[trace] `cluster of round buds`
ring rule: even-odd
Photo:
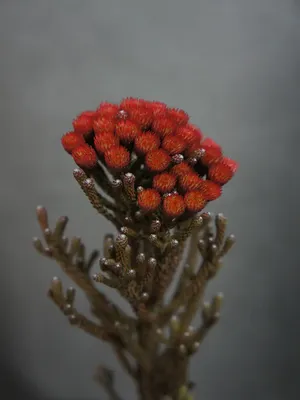
[[[210,138],[204,138],[202,133],[198,127],[190,123],[188,114],[183,110],[169,107],[161,102],[151,101],[135,98],[125,98],[118,104],[104,102],[94,111],[86,111],[77,116],[73,121],[73,131],[65,134],[62,138],[62,144],[64,148],[73,158],[77,165],[84,169],[94,169],[100,163],[116,175],[131,171],[132,162],[136,157],[140,158],[140,170],[139,176],[145,177],[135,184],[140,188],[137,192],[137,204],[143,213],[150,213],[159,210],[172,219],[179,217],[186,213],[188,215],[201,211],[208,201],[214,200],[221,196],[222,188],[233,176],[237,169],[237,163],[223,155],[222,148]]]

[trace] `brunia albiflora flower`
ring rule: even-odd
[[[54,277],[48,295],[73,324],[97,338],[110,343],[121,364],[136,383],[140,400],[190,400],[192,385],[188,378],[189,357],[196,352],[208,330],[218,320],[222,296],[217,294],[209,304],[204,301],[205,289],[209,280],[214,277],[221,267],[223,257],[234,244],[234,235],[225,236],[227,220],[221,213],[213,220],[211,214],[203,210],[208,203],[221,197],[224,186],[234,175],[238,167],[236,162],[223,154],[222,147],[210,138],[204,136],[200,129],[190,121],[188,114],[181,109],[169,107],[161,102],[126,97],[118,104],[102,102],[96,110],[84,111],[73,120],[73,129],[63,135],[61,142],[65,151],[71,155],[78,167],[74,171],[74,176],[93,207],[115,226],[117,233],[104,235],[102,256],[99,261],[101,273],[91,274],[91,270],[100,253],[95,249],[88,257],[82,239],[76,236],[69,241],[64,235],[68,219],[60,216],[54,229],[49,229],[47,212],[44,207],[37,207],[37,216],[46,246],[38,238],[34,238],[34,246],[42,255],[56,260],[64,272],[86,295],[91,305],[91,310],[97,322],[89,320],[74,308],[75,289],[70,288],[64,293],[61,280]],[[93,282],[99,283],[116,290],[130,304],[134,317],[128,315],[108,298]],[[112,400],[120,399],[113,387],[113,374],[101,366],[96,377],[106,389]],[[180,272],[177,285],[169,300],[165,296],[178,270]],[[200,310],[203,323],[195,329],[191,324]],[[198,254],[203,259],[199,264],[197,258]],[[184,249],[188,250],[184,261]]]
[[[220,197],[222,193],[222,188],[233,176],[237,169],[237,162],[223,155],[222,147],[209,138],[205,138],[198,127],[190,123],[188,114],[180,109],[167,107],[164,103],[133,98],[126,98],[119,104],[104,102],[94,111],[84,111],[73,120],[73,130],[62,137],[62,144],[65,150],[70,153],[77,165],[84,170],[94,170],[100,164],[104,165],[112,174],[117,181],[127,174],[133,173],[132,177],[138,190],[136,202],[136,211],[140,211],[145,215],[160,215],[166,221],[170,221],[176,218],[182,220],[189,218],[203,209],[207,203]]]

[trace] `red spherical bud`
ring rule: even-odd
[[[146,107],[151,109],[152,112],[154,117],[166,117],[167,115],[167,106],[165,103],[154,101],[150,102],[147,102]]]
[[[176,131],[176,136],[181,137],[188,145],[192,145],[196,142],[197,143],[202,139],[203,135],[199,128],[197,126],[190,124],[185,125],[187,126],[180,126]]]
[[[102,102],[98,108],[97,107],[96,113],[98,117],[102,117],[110,119],[114,119],[116,117],[119,110],[119,105],[107,102]]]
[[[177,179],[175,175],[168,173],[162,173],[154,176],[152,186],[161,193],[167,193],[171,192],[174,188],[176,184]]]
[[[200,189],[204,196],[207,201],[210,201],[215,200],[220,197],[222,193],[222,189],[220,185],[216,184],[216,183],[209,180],[203,180],[201,185]]]
[[[193,156],[197,151],[201,149],[201,147],[200,143],[192,143],[194,144],[190,145],[186,148],[185,155],[187,157],[193,157]]]
[[[115,130],[116,130],[116,134],[122,142],[128,143],[133,142],[140,132],[139,127],[134,123],[128,120],[122,120],[117,122]]]
[[[146,154],[145,161],[145,163],[147,167],[150,171],[157,172],[161,172],[165,170],[169,165],[171,161],[171,158],[165,150],[161,149],[157,149],[157,150],[150,151],[150,152]]]
[[[164,137],[170,135],[174,133],[176,129],[176,123],[171,119],[167,117],[159,117],[154,119],[152,126],[153,131],[159,134],[160,136]]]
[[[127,97],[122,100],[120,104],[120,109],[123,110],[128,111],[128,112],[134,108],[137,108],[145,105],[145,100],[139,98]]]
[[[94,139],[94,145],[98,153],[102,154],[112,147],[118,146],[119,144],[119,140],[113,133],[109,132],[105,132],[103,133],[97,134]]]
[[[158,135],[152,132],[147,132],[139,134],[135,140],[135,149],[136,153],[140,155],[144,155],[149,152],[158,149],[160,145],[160,139]]]
[[[221,163],[227,165],[231,168],[233,173],[237,173],[236,172],[239,166],[237,162],[227,157],[223,157],[221,160]]]
[[[196,191],[191,191],[186,193],[184,197],[184,202],[187,210],[190,212],[196,213],[200,211],[204,208],[206,204],[206,200],[202,192],[198,190],[194,190]]]
[[[166,215],[171,218],[175,218],[178,217],[184,213],[185,209],[185,207],[184,198],[180,195],[176,193],[171,193],[164,198],[163,203],[163,210]]]
[[[65,134],[64,134],[61,139],[61,142],[65,150],[66,151],[71,154],[73,150],[81,145],[85,144],[84,138],[82,134],[74,132],[69,132]]]
[[[104,155],[105,162],[108,167],[115,170],[121,170],[128,166],[130,162],[131,157],[129,152],[125,147],[121,146],[114,146],[116,147],[112,147],[105,152]]]
[[[214,141],[213,139],[209,138],[204,138],[206,139],[202,140],[201,145],[202,146],[205,148],[211,147],[213,148],[217,148],[221,150],[222,150],[221,146]]]
[[[144,130],[150,127],[151,124],[153,119],[153,115],[151,109],[144,107],[137,107],[139,108],[134,108],[129,112],[130,118],[133,122],[137,124],[140,128]]]
[[[190,164],[189,166],[186,162],[180,162],[182,163],[173,166],[171,170],[171,173],[178,177],[184,176],[185,175],[189,173],[193,173],[195,171],[191,168]]]
[[[168,111],[168,115],[175,121],[177,125],[185,125],[188,123],[189,119],[189,115],[183,110],[175,108],[169,108]]]
[[[159,207],[161,200],[160,194],[157,190],[153,189],[149,188],[151,189],[146,189],[142,191],[138,194],[138,204],[141,209],[146,212],[151,212],[155,211]]]
[[[220,162],[210,166],[208,173],[208,178],[218,184],[223,185],[225,184],[233,177],[234,173],[231,167],[221,162]]]
[[[163,148],[171,155],[181,153],[185,150],[186,146],[186,144],[184,140],[179,137],[177,137],[172,135],[170,136],[166,136],[163,141],[162,144],[162,148]]]
[[[202,183],[202,179],[199,177],[197,173],[196,173],[193,172],[182,175],[179,179],[179,183],[180,189],[184,192],[189,191],[196,190],[200,189]]]
[[[86,144],[85,144],[78,147],[72,152],[72,156],[74,160],[79,167],[87,169],[91,169],[97,165],[97,161],[98,161],[97,155],[94,149],[90,146]]]
[[[201,158],[201,162],[205,165],[208,166],[221,160],[222,156],[222,151],[220,148],[216,147],[211,147],[203,145],[201,145],[201,149],[204,149],[205,151]]]
[[[75,132],[80,133],[84,135],[87,135],[93,131],[93,123],[95,116],[96,115],[94,111],[86,111],[84,112],[83,112],[74,119],[72,123]]]
[[[101,116],[95,119],[93,123],[93,127],[95,134],[99,134],[103,132],[109,132],[113,133],[115,129],[115,125],[116,125],[113,119],[105,117],[101,117]]]

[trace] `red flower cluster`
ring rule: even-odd
[[[62,144],[65,150],[72,155],[74,160],[80,168],[93,170],[100,163],[116,174],[126,172],[131,172],[133,157],[143,158],[141,164],[144,172],[145,184],[138,194],[138,206],[145,212],[154,212],[160,208],[168,217],[173,218],[186,214],[195,213],[203,209],[208,201],[214,200],[221,196],[222,188],[234,175],[238,167],[236,162],[223,156],[221,147],[209,138],[203,138],[203,134],[198,127],[190,123],[188,114],[180,109],[167,107],[164,103],[133,98],[125,98],[118,104],[104,102],[94,111],[87,111],[82,113],[73,120],[73,132],[66,133],[62,138]]]

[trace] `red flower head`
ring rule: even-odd
[[[222,189],[221,186],[216,183],[209,180],[202,180],[202,182],[200,188],[203,195],[206,200],[209,201],[215,200],[220,197],[222,193]]]
[[[185,126],[179,126],[177,130],[176,131],[176,136],[181,137],[188,145],[192,145],[195,143],[200,143],[201,139],[202,139],[203,135],[199,128],[198,129],[195,125],[189,124]]]
[[[216,148],[220,150],[222,150],[221,146],[218,144],[212,139],[207,137],[208,138],[203,139],[201,143],[201,146],[204,148]]]
[[[91,169],[95,167],[97,164],[98,159],[95,150],[90,146],[86,144],[85,144],[78,147],[72,152],[72,156],[74,160],[79,167],[87,169]]]
[[[201,140],[199,139],[200,140],[195,140],[193,143],[188,146],[185,152],[186,157],[193,157],[196,151],[197,152],[200,148],[201,150]]]
[[[192,172],[182,175],[179,179],[179,186],[181,190],[181,191],[186,192],[188,191],[200,189],[202,182],[202,180],[197,173]]]
[[[191,166],[186,163],[187,162],[183,162],[181,163],[176,165],[172,167],[171,172],[172,173],[176,176],[179,177],[183,176],[189,173],[193,173],[194,171]]]
[[[221,161],[221,163],[226,165],[230,167],[233,173],[235,174],[238,168],[238,163],[235,161],[227,157],[223,157]]]
[[[120,109],[129,112],[133,109],[136,108],[144,106],[146,104],[145,100],[137,98],[129,97],[127,97],[122,100],[120,104]]]
[[[107,102],[102,102],[98,108],[97,107],[96,114],[99,118],[100,117],[111,119],[113,119],[117,116],[119,109],[119,105]]]
[[[184,201],[186,208],[189,212],[196,213],[200,211],[204,208],[206,204],[206,200],[203,194],[200,190],[194,190],[196,191],[191,191],[186,193],[184,197]]]
[[[224,163],[220,162],[215,164],[214,164],[209,168],[208,175],[209,179],[210,179],[216,183],[223,185],[225,184],[233,177],[234,173],[231,166]]]
[[[134,108],[131,110],[129,112],[130,119],[140,127],[140,128],[145,130],[149,128],[152,122],[153,116],[151,109],[150,109],[146,107],[137,107],[139,108]]]
[[[74,119],[72,124],[75,132],[83,134],[85,136],[89,134],[93,131],[93,123],[95,116],[95,112],[91,111],[86,111],[84,112],[83,112]]]
[[[190,123],[188,114],[182,109],[168,107],[165,103],[130,97],[124,99],[118,104],[103,101],[96,110],[83,112],[73,120],[74,131],[64,135],[61,140],[64,149],[71,154],[78,165],[86,169],[101,168],[108,168],[125,195],[130,197],[128,204],[130,215],[135,215],[136,197],[138,206],[145,212],[152,212],[158,210],[169,218],[176,218],[180,216],[182,220],[190,218],[192,214],[201,211],[207,203],[220,197],[222,193],[222,186],[230,180],[239,166],[234,160],[223,156],[221,146],[208,137],[204,139],[201,130],[196,126]],[[128,173],[132,178],[130,185],[124,181],[124,173]],[[136,191],[139,185],[145,188],[141,191]],[[93,175],[96,170],[92,170],[91,175]]]
[[[171,158],[165,150],[161,149],[151,151],[146,155],[145,159],[145,163],[148,169],[153,172],[161,172],[167,169],[171,161]]]
[[[81,145],[85,144],[85,141],[83,135],[78,133],[73,132],[69,132],[62,136],[61,141],[62,144],[65,150],[66,151],[71,154],[73,150]]]
[[[121,146],[116,146],[109,148],[104,154],[105,164],[106,162],[107,167],[112,169],[115,170],[121,170],[125,168],[129,165],[130,161],[130,154],[128,150],[125,147]]]
[[[159,193],[157,190],[153,189],[145,189],[138,194],[138,204],[141,209],[146,212],[152,212],[158,209],[159,206],[161,202],[161,198]]]
[[[162,193],[167,193],[171,192],[174,188],[176,184],[177,179],[175,175],[168,173],[165,172],[154,176],[152,186],[157,190]]]
[[[188,123],[189,119],[189,115],[183,110],[175,108],[169,108],[168,110],[168,114],[175,122],[178,126],[185,125]]]
[[[170,135],[175,132],[176,128],[176,124],[171,118],[165,117],[159,117],[155,119],[154,120],[152,126],[153,131],[157,133],[164,138],[166,136]]]
[[[201,162],[205,165],[208,166],[221,160],[222,156],[222,151],[220,148],[216,147],[209,147],[201,145],[201,148],[205,150],[205,151],[201,158]]]
[[[186,144],[184,140],[179,137],[178,137],[171,135],[165,137],[162,143],[162,147],[171,155],[181,153],[185,150],[186,146]]]
[[[166,215],[171,218],[175,218],[180,216],[184,213],[185,209],[185,205],[184,198],[180,195],[176,193],[171,193],[164,198],[163,203],[163,210]]]
[[[106,116],[107,117],[97,116],[93,123],[93,127],[95,134],[98,134],[104,132],[109,132],[113,133],[115,129],[116,124],[114,120],[114,119],[109,118]]]
[[[148,102],[146,106],[147,106],[147,108],[151,109],[152,113],[154,118],[165,117],[167,117],[167,106],[165,103],[153,101],[152,102]]]
[[[122,120],[118,122],[117,122],[115,130],[117,135],[122,142],[127,143],[133,142],[140,132],[139,127],[134,123],[128,120]]]
[[[95,136],[94,141],[94,146],[98,153],[102,154],[104,153],[111,148],[119,145],[119,139],[113,134],[109,132],[103,132],[105,133],[98,134]]]
[[[158,135],[154,133],[149,131],[141,134],[136,137],[135,142],[135,149],[136,153],[140,155],[144,155],[149,152],[158,149],[160,145],[160,139]]]

